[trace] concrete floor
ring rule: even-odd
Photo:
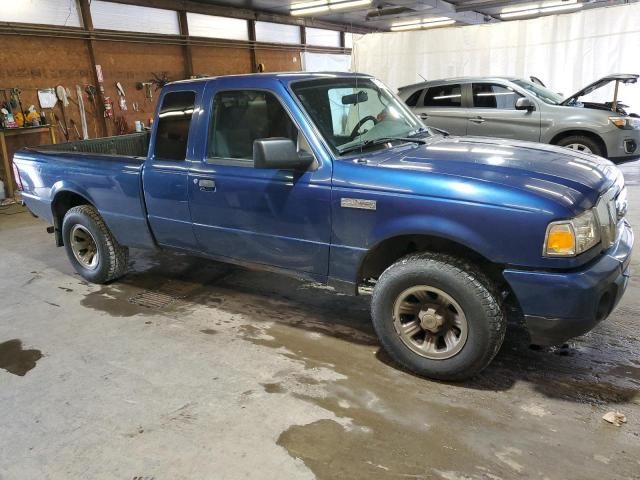
[[[307,283],[182,256],[133,253],[130,274],[110,286],[89,285],[76,274],[41,222],[14,209],[0,209],[0,422],[0,480],[84,479],[325,479],[640,479],[640,281],[634,277],[622,303],[607,322],[566,348],[531,350],[520,329],[512,327],[497,359],[479,378],[463,384],[439,383],[418,378],[397,369],[379,349],[370,326],[367,297],[350,298]],[[640,163],[624,165],[629,188],[632,222],[640,226]],[[629,423],[619,428],[603,422],[603,414],[616,408],[625,414]],[[632,263],[640,264],[639,247]]]

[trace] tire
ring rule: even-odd
[[[85,279],[90,282],[100,284],[106,283],[125,275],[128,261],[128,248],[119,245],[95,208],[89,205],[81,205],[69,209],[63,218],[62,231],[64,246],[68,257],[77,272]]]
[[[600,156],[605,156],[602,147],[593,139],[587,136],[581,135],[572,135],[567,137],[563,138],[556,142],[556,145],[580,151],[587,153],[591,153]]]
[[[396,362],[418,375],[438,380],[459,381],[472,377],[484,369],[493,359],[501,347],[506,329],[506,322],[499,294],[488,279],[473,266],[452,256],[428,253],[408,255],[392,265],[382,273],[374,289],[371,306],[374,329],[383,347]],[[415,337],[403,336],[400,331],[414,330],[418,322],[422,333],[418,332]],[[454,337],[443,338],[438,336],[452,330]],[[456,346],[449,349],[448,339]],[[424,299],[426,292],[426,302],[421,302],[417,295]]]

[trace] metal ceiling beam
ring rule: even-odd
[[[477,12],[471,11],[460,12],[455,5],[447,1],[441,0],[418,0],[412,6],[411,2],[398,2],[398,6],[406,7],[414,11],[400,13],[393,15],[369,16],[366,21],[373,22],[387,22],[394,19],[430,16],[446,16],[453,19],[462,24],[482,24],[487,22],[485,15]],[[375,10],[370,8],[370,11]]]
[[[458,13],[459,12],[481,12],[492,9],[516,5],[517,4],[522,4],[531,3],[535,0],[513,0],[509,1],[501,0],[497,1],[493,1],[479,1],[477,2],[464,4],[456,9]]]

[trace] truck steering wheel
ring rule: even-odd
[[[368,121],[373,121],[374,125],[378,123],[378,122],[377,118],[371,115],[367,115],[360,120],[358,122],[352,131],[350,136],[350,140],[354,140],[358,134],[361,127]]]

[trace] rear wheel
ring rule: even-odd
[[[444,380],[463,380],[476,374],[486,367],[499,351],[506,329],[506,322],[502,312],[500,295],[494,291],[492,284],[478,269],[454,257],[428,253],[406,256],[388,268],[380,277],[374,290],[372,301],[372,317],[375,329],[381,343],[392,358],[408,369],[422,376]]]
[[[556,144],[560,146],[585,153],[590,153],[601,156],[604,154],[600,145],[593,139],[587,136],[581,135],[572,135],[559,140]]]
[[[81,205],[70,209],[65,215],[62,226],[64,245],[68,258],[78,273],[87,280],[93,283],[105,283],[121,277],[126,271],[128,259],[128,249],[118,244],[96,209],[89,205]]]

